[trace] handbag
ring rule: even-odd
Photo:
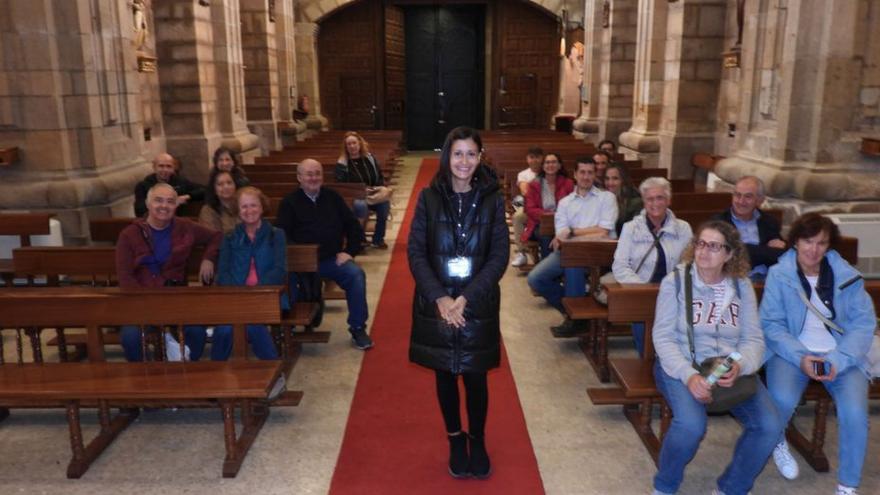
[[[738,376],[731,387],[724,387],[716,386],[712,388],[712,402],[705,405],[708,413],[721,413],[726,412],[742,402],[752,397],[757,391],[758,379],[755,374]],[[708,358],[698,365],[696,361],[694,340],[693,303],[693,284],[691,274],[692,264],[687,264],[685,271],[685,298],[686,318],[688,326],[688,337],[689,347],[692,358],[692,366],[700,372],[701,376],[706,377],[711,373],[718,361],[724,359],[724,356]],[[680,276],[676,268],[676,280]],[[737,282],[736,287],[739,293],[739,283]]]
[[[872,379],[880,377],[880,338],[875,330],[870,347],[866,354],[867,366],[867,372]],[[828,318],[817,309],[806,296],[803,291],[797,291],[800,297],[808,309],[829,328],[842,335],[846,332],[838,324]]]

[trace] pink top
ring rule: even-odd
[[[258,277],[255,262],[255,258],[251,256],[249,271],[245,281],[245,286],[254,286],[258,285]]]

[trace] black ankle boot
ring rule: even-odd
[[[455,478],[461,478],[469,476],[468,467],[467,434],[462,432],[456,435],[448,435],[450,447],[450,451],[448,471],[451,476]]]
[[[469,435],[470,442],[469,443],[470,455],[468,467],[469,472],[475,477],[479,479],[484,479],[489,477],[491,473],[491,466],[489,457],[486,450],[483,436],[477,436]]]

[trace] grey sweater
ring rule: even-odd
[[[763,333],[760,326],[755,293],[748,279],[725,278],[725,295],[721,310],[717,318],[713,318],[714,290],[702,282],[694,266],[691,274],[693,281],[693,303],[694,341],[697,364],[713,356],[725,356],[736,350],[744,356],[740,362],[741,375],[757,373],[761,365],[764,351]],[[653,340],[657,356],[664,371],[670,376],[678,379],[686,384],[690,376],[699,372],[692,367],[692,357],[689,348],[685,315],[685,269],[684,265],[680,265],[665,277],[661,283],[656,305]],[[676,270],[679,274],[680,282],[676,284]]]

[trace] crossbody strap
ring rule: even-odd
[[[687,332],[689,348],[692,358],[692,365],[695,369],[699,369],[696,362],[694,338],[693,305],[693,282],[691,272],[692,268],[692,264],[685,265],[684,281],[685,303],[685,316],[687,324]],[[676,270],[677,276],[679,272]]]
[[[836,323],[829,319],[818,310],[806,296],[803,290],[797,290],[797,292],[800,297],[802,301],[811,312],[818,318],[829,328],[834,330],[842,335],[846,332]]]
[[[646,252],[637,266],[635,270],[635,274],[639,271],[646,261],[647,257],[651,254],[652,250],[656,249],[659,244],[660,240],[660,236],[662,236],[662,230],[660,235],[656,235],[651,231],[650,226],[648,229],[654,239],[654,241],[651,246]],[[659,251],[658,254],[659,257]]]

